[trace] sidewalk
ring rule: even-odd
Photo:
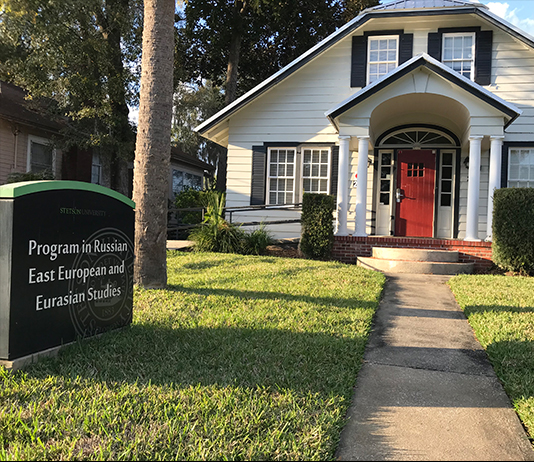
[[[364,364],[358,376],[352,403],[348,413],[349,420],[342,433],[336,457],[340,460],[534,460],[534,452],[508,397],[490,365],[485,352],[475,338],[471,328],[446,283],[449,276],[406,274],[387,274],[387,282],[364,358]]]

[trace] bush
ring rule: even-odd
[[[201,227],[195,229],[190,233],[189,237],[194,243],[194,250],[202,251],[259,255],[264,254],[267,246],[273,243],[273,239],[263,225],[249,234],[239,227],[226,221],[224,217],[225,198],[225,194],[214,190],[203,193],[202,200],[206,207],[205,219]]]
[[[335,209],[335,196],[320,194],[303,193],[301,225],[302,225],[301,237],[299,246],[301,251],[307,258],[324,259],[330,257],[334,240],[333,213]]]
[[[40,172],[35,172],[17,173],[19,172],[10,173],[7,178],[7,183],[15,183],[27,181],[52,180],[54,180],[54,176],[50,170],[45,170]]]
[[[494,263],[500,267],[509,271],[522,272],[529,274],[534,274],[534,188],[507,188],[494,191],[494,209],[492,229],[493,237],[492,251]]]
[[[194,250],[229,253],[243,253],[244,232],[238,227],[227,222],[224,217],[225,194],[214,190],[205,192],[206,209],[205,218],[201,227],[195,229],[190,233],[189,237],[194,243]]]
[[[199,190],[185,186],[184,189],[175,196],[174,203],[170,203],[170,207],[174,207],[178,209],[193,208],[201,208],[206,206],[206,191]],[[192,211],[178,212],[170,208],[169,211],[169,223],[175,223],[179,225],[196,225],[202,223],[202,211]],[[178,229],[174,234],[173,238],[181,240],[188,239],[192,229]]]
[[[249,233],[244,233],[243,253],[253,255],[263,255],[265,252],[267,247],[275,242],[269,232],[266,230],[264,225],[262,225],[257,229]]]

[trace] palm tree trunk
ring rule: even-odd
[[[174,0],[144,0],[144,22],[139,120],[134,167],[134,188],[133,199],[136,204],[135,229],[135,252],[134,277],[136,284],[146,288],[157,288],[166,286],[167,276],[166,253],[168,196],[169,186],[171,126],[173,81],[174,35]]]

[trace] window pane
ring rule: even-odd
[[[452,157],[453,157],[452,153],[444,153],[442,157],[442,164],[445,165],[452,165]]]
[[[523,166],[521,166],[520,169],[520,175],[519,179],[522,180],[528,180],[529,178],[529,167]]]
[[[320,191],[318,192],[325,193],[327,192],[327,184],[328,184],[327,180],[320,180]]]
[[[326,165],[322,164],[320,167],[320,177],[324,177],[323,178],[328,176],[328,165]]]
[[[319,163],[319,152],[318,150],[314,150],[312,156],[312,162],[315,163]]]
[[[371,51],[369,56],[369,60],[372,62],[374,62],[378,61],[379,52],[377,51]]]
[[[303,187],[305,192],[310,192],[310,181],[312,181],[308,179],[304,179],[303,182]]]
[[[378,50],[378,41],[376,40],[371,40],[370,45],[370,49],[373,50]]]
[[[290,164],[294,163],[294,151],[288,151],[287,154],[287,163]]]
[[[291,177],[293,177],[294,171],[294,165],[292,164],[288,164],[286,170],[286,176]]]
[[[318,177],[319,175],[319,165],[317,164],[312,164],[312,177]]]
[[[443,180],[441,186],[442,193],[443,192],[452,192],[452,181],[448,180]]]
[[[451,179],[452,177],[452,167],[445,167],[445,165],[442,169],[442,178],[445,179]]]
[[[449,194],[442,194],[441,197],[441,206],[447,206],[445,207],[451,206],[451,195]]]
[[[379,49],[382,50],[386,50],[388,47],[388,43],[387,39],[385,40],[379,40]]]
[[[509,178],[515,180],[519,178],[519,166],[517,165],[510,165],[509,172]]]
[[[278,162],[281,163],[285,163],[286,161],[286,151],[279,151]]]
[[[47,145],[38,143],[31,141],[31,152],[30,156],[31,162],[30,168],[32,172],[40,172],[46,170],[52,170],[52,148]]]
[[[272,164],[273,163],[277,163],[278,161],[278,151],[274,150],[272,151],[271,152],[271,156],[270,156]]]
[[[380,193],[380,203],[384,205],[389,205],[389,194],[387,193]]]
[[[309,164],[304,164],[303,169],[303,176],[308,177],[311,175],[311,165]]]
[[[280,164],[278,167],[278,176],[282,177],[285,176],[285,164]]]
[[[385,51],[379,51],[379,61],[387,61],[388,59],[388,51],[383,50]]]
[[[327,151],[321,151],[321,163],[328,163],[328,156],[329,152]]]

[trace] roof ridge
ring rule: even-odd
[[[367,9],[362,12],[390,10],[411,9],[442,8],[456,8],[465,6],[468,7],[477,7],[489,9],[488,6],[477,1],[453,0],[393,0]]]

